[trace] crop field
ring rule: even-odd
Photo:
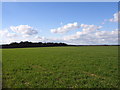
[[[24,48],[4,49],[2,51],[2,61],[3,77],[2,75],[3,81],[3,88],[117,88],[118,86],[118,47],[116,46],[82,46],[80,47],[49,47],[29,48]]]

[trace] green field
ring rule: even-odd
[[[117,88],[118,86],[118,47],[116,46],[82,46],[80,47],[50,47],[30,48],[23,48],[7,49],[3,49],[2,57],[3,73],[3,88]]]

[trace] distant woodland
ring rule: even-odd
[[[20,43],[15,42],[8,44],[0,45],[0,48],[20,48],[33,47],[49,47],[62,46],[120,46],[118,45],[69,45],[65,43],[60,43],[46,42],[47,43],[40,42],[36,43],[25,41],[26,42],[21,41]]]
[[[25,41],[26,42],[21,41],[20,43],[15,42],[8,44],[1,45],[2,48],[19,48],[32,47],[45,47],[58,46],[69,46],[67,44],[63,43],[56,43],[50,42],[44,43],[40,42],[36,43]]]

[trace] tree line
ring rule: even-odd
[[[45,47],[58,46],[69,46],[65,43],[56,43],[50,42],[44,43],[40,42],[36,43],[25,41],[26,42],[21,41],[20,43],[15,42],[9,43],[11,44],[6,44],[2,45],[2,48],[19,48],[32,47]]]
[[[22,42],[24,41],[19,42],[21,43],[13,42],[9,44],[0,45],[0,48],[19,48],[32,47],[48,47],[61,46],[120,46],[120,45],[69,45],[65,43],[60,43],[46,42],[47,43],[39,42],[35,43],[27,41]]]

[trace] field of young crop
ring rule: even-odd
[[[50,47],[30,48],[23,48],[7,49],[3,49],[2,53],[2,62],[3,68],[2,66],[3,72],[3,88],[117,88],[118,86],[118,47],[116,46],[83,46],[79,47]]]

